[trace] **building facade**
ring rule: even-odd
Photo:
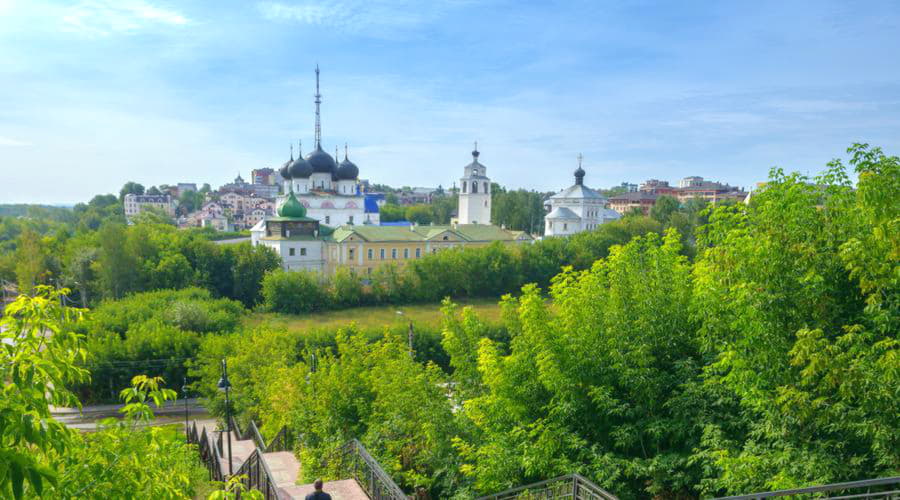
[[[265,168],[255,169],[251,170],[251,183],[262,185],[277,185],[276,180],[275,170],[267,167]]]
[[[464,168],[464,174],[460,181],[460,188],[458,202],[458,224],[480,224],[491,225],[491,183],[486,174],[486,167],[479,162],[480,153],[477,149],[477,142],[472,153],[473,161]]]
[[[265,218],[251,230],[252,245],[262,245],[273,249],[282,259],[284,270],[303,270],[332,273],[339,267],[346,267],[361,275],[371,274],[374,269],[382,264],[391,263],[402,266],[413,260],[451,248],[485,246],[498,241],[505,244],[517,244],[533,242],[533,238],[525,232],[508,230],[495,226],[482,224],[427,226],[412,225],[408,226],[348,225],[333,228],[324,225],[317,219],[308,216],[307,210],[293,193],[289,193],[284,202],[278,207],[278,216]]]
[[[574,172],[575,184],[548,199],[549,212],[545,217],[545,228],[544,235],[549,236],[563,236],[594,229],[600,225],[620,218],[621,214],[608,208],[608,200],[598,192],[584,185],[585,172],[581,164],[582,158],[579,154],[577,170]]]
[[[129,220],[143,211],[149,209],[153,209],[174,217],[175,213],[175,203],[173,199],[169,194],[155,195],[139,195],[130,193],[125,195],[123,203],[126,219]]]

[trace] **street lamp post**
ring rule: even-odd
[[[229,390],[231,385],[227,375],[227,363],[225,357],[222,360],[222,376],[217,385],[218,389],[224,391],[225,395],[225,407],[226,429],[228,436],[228,466],[229,476],[233,475],[232,455],[231,432],[231,424],[229,400]]]
[[[182,389],[183,398],[184,402],[185,428],[185,432],[188,439],[190,438],[189,433],[189,418],[187,398],[187,392],[188,388],[187,386],[186,377],[184,377]]]

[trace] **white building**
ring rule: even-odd
[[[125,216],[129,220],[143,211],[149,209],[154,209],[162,212],[172,217],[175,215],[175,203],[171,196],[167,194],[157,195],[139,195],[130,193],[125,195],[123,203]]]
[[[278,209],[277,216],[264,219],[251,229],[251,245],[262,245],[272,249],[281,257],[283,270],[294,271],[304,270],[322,272],[325,267],[325,257],[324,240],[330,232],[329,228],[320,226],[319,220],[308,217],[305,208],[290,191]]]
[[[582,231],[591,230],[602,224],[621,218],[621,214],[608,208],[608,200],[598,192],[583,185],[585,173],[581,165],[581,155],[579,155],[579,164],[575,174],[575,184],[559,193],[550,197],[549,201],[550,211],[545,217],[545,236],[558,236],[574,234]]]
[[[703,185],[704,181],[703,177],[697,176],[690,176],[681,179],[678,183],[678,187],[681,188],[698,187]]]
[[[464,175],[460,180],[460,187],[458,205],[458,224],[491,224],[491,183],[486,174],[486,167],[478,162],[479,154],[476,143],[472,153],[473,161],[464,168]]]

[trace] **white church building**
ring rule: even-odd
[[[289,194],[293,193],[306,210],[307,217],[319,220],[322,224],[334,227],[342,225],[367,224],[380,224],[380,218],[377,204],[372,199],[367,203],[365,194],[361,192],[359,181],[359,168],[349,158],[348,148],[345,143],[345,153],[343,161],[338,162],[337,147],[333,157],[322,148],[320,111],[321,99],[319,88],[319,71],[316,67],[315,122],[315,145],[313,151],[304,158],[298,147],[298,157],[294,160],[292,147],[290,159],[278,170],[283,180],[283,194],[279,197],[278,206],[286,201]],[[254,229],[262,230],[262,226]]]
[[[575,184],[549,198],[548,203],[550,212],[545,216],[545,236],[563,236],[594,229],[600,225],[621,218],[621,214],[609,208],[607,198],[593,189],[586,187],[583,183],[585,172],[581,165],[582,156],[578,155],[578,169],[574,172]]]
[[[491,182],[486,173],[486,167],[480,163],[478,159],[480,154],[476,143],[472,153],[473,161],[464,168],[464,175],[460,180],[460,188],[458,202],[458,224],[478,224],[491,225]]]

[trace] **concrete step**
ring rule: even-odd
[[[269,453],[264,453],[262,456],[269,469],[272,473],[275,484],[280,487],[294,486],[299,475],[300,468],[300,464],[292,452],[273,452]]]
[[[354,479],[346,479],[344,480],[326,482],[323,487],[323,491],[329,494],[333,500],[369,500],[369,498]],[[304,485],[294,485],[281,488],[282,492],[289,498],[294,499],[305,499],[306,495],[314,492],[314,487],[311,483]]]

